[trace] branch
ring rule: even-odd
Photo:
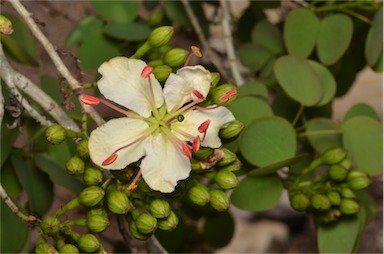
[[[240,73],[238,66],[235,52],[233,42],[230,25],[231,21],[231,17],[229,12],[228,3],[226,0],[220,0],[220,4],[222,8],[223,11],[222,24],[224,35],[225,47],[226,45],[228,59],[233,78],[234,78],[236,85],[240,85],[244,83],[244,81]]]

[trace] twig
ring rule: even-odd
[[[233,39],[232,37],[230,25],[231,21],[231,17],[229,11],[227,0],[220,0],[220,4],[223,11],[222,24],[224,35],[225,47],[226,45],[228,59],[233,78],[234,78],[236,85],[240,85],[244,83],[244,81],[240,73],[238,66],[235,52],[233,44]]]
[[[130,248],[130,252],[133,253],[139,253],[138,249],[132,244],[132,239],[129,234],[127,230],[124,217],[120,215],[116,215],[117,218],[119,231],[122,236],[124,241],[128,246]]]
[[[1,126],[4,114],[5,113],[4,108],[4,102],[5,104],[4,97],[2,91],[2,87],[0,82],[0,129],[1,127]],[[1,60],[0,67],[2,66],[2,62]]]

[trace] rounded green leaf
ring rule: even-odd
[[[275,55],[282,54],[284,50],[282,36],[280,30],[274,25],[270,23],[266,20],[262,20],[256,24],[252,31],[251,37],[252,41],[253,42],[258,45],[265,47],[267,49]]]
[[[380,122],[380,118],[379,117],[373,108],[369,105],[365,103],[358,103],[353,106],[348,110],[343,119],[343,122],[345,122],[350,119],[356,116],[366,116],[376,120]]]
[[[307,60],[301,57],[300,57],[290,55],[281,57],[276,61],[274,68],[275,75],[277,79],[281,86],[287,94],[290,97],[294,100],[299,102],[305,106],[313,106],[319,103],[323,96],[322,81]]]
[[[322,20],[316,42],[317,48],[317,53],[320,60],[323,64],[327,65],[331,65],[335,63],[340,59],[347,49],[351,41],[353,32],[353,23],[350,17],[344,14],[334,14],[329,16]]]
[[[316,106],[322,106],[330,102],[334,97],[336,93],[336,86],[337,88],[336,82],[331,72],[325,67],[321,64],[315,61],[309,60],[308,61],[309,63],[312,68],[316,73],[320,79],[321,80],[323,93],[322,97],[320,101]]]
[[[108,20],[118,22],[126,22],[133,21],[136,17],[138,13],[138,2],[136,1],[120,1],[92,0],[91,3],[98,13]]]
[[[382,174],[383,164],[383,129],[381,124],[376,120],[366,116],[356,116],[343,123],[342,130],[343,134],[342,139],[344,147],[348,150],[348,154],[352,159],[356,167],[372,176],[376,176]]]
[[[264,83],[258,80],[252,80],[241,85],[238,89],[238,96],[245,96],[249,95],[252,96],[256,96],[264,98],[268,98],[268,90]]]
[[[93,16],[88,16],[77,23],[77,24],[71,31],[67,37],[65,41],[65,45],[67,46],[71,46],[81,44],[84,39],[85,38],[95,30],[101,28],[103,24],[102,25],[102,20],[97,17]]]
[[[215,248],[220,248],[225,246],[229,243],[232,238],[234,231],[235,226],[233,218],[230,213],[226,211],[227,212],[222,212],[214,215],[214,216],[207,217],[203,229],[203,235],[205,239],[209,244],[211,246]]]
[[[244,158],[250,163],[255,166],[263,167],[273,163],[288,159],[295,155],[296,147],[296,135],[295,131],[289,122],[282,118],[273,116],[269,116],[256,119],[245,128],[239,138],[240,150]]]
[[[108,35],[117,39],[120,39],[128,41],[140,41],[144,40],[150,35],[151,31],[148,27],[148,26],[142,23],[124,22],[126,23],[113,23],[107,24],[104,28],[104,32]]]
[[[240,97],[235,100],[232,104],[228,106],[228,109],[231,110],[237,120],[241,121],[243,124],[247,125],[254,119],[266,116],[272,116],[273,113],[269,105],[264,101],[258,98],[251,96],[243,96],[245,97]]]
[[[341,140],[340,142],[341,132],[340,127],[338,124],[327,118],[313,118],[305,124],[306,128],[306,132],[304,134],[308,139],[310,143],[318,152],[322,153],[330,148],[341,147]]]
[[[311,10],[303,8],[297,8],[290,13],[286,20],[284,30],[284,38],[288,53],[292,55],[300,56],[305,58],[309,56],[313,50],[315,45],[316,39],[320,24],[320,22],[315,14]]]
[[[268,61],[272,58],[272,54],[269,50],[262,46],[252,43],[247,43],[242,45],[241,45],[238,51],[239,57],[242,64],[247,67],[252,71],[258,71],[267,64]]]
[[[237,188],[232,192],[231,197],[231,202],[237,207],[241,209],[252,211],[263,211],[268,210],[274,207],[278,202],[280,198],[283,188],[282,183],[280,179],[275,173],[271,175],[263,176],[248,176],[242,180]]]
[[[383,8],[379,8],[376,14],[375,15],[372,26],[367,36],[366,44],[365,45],[365,56],[368,64],[372,67],[376,65],[382,56],[383,54]]]

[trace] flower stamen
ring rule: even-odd
[[[201,124],[200,125],[198,128],[198,130],[200,133],[204,133],[203,134],[202,142],[204,142],[207,132],[209,126],[211,122],[211,120],[207,120],[205,121]]]
[[[152,110],[155,117],[158,119],[160,118],[156,105],[154,93],[151,78],[150,76],[153,72],[153,68],[147,65],[147,66],[144,67],[141,73],[141,77],[149,79],[148,80],[148,81],[150,92],[150,101],[152,106]]]
[[[116,161],[116,160],[118,157],[118,156],[115,152],[111,154],[107,159],[102,162],[102,166],[106,166],[111,164]]]
[[[190,160],[192,157],[192,149],[187,143],[183,142],[182,145],[182,150],[185,156],[186,155]]]
[[[230,98],[235,95],[236,95],[238,91],[236,90],[238,89],[234,89],[230,91],[229,91],[219,98],[221,100],[229,100],[229,98]]]
[[[137,189],[138,187],[136,183],[140,177],[142,173],[141,170],[142,172],[141,168],[139,171],[130,185],[129,184],[128,190],[133,191]]]
[[[200,149],[201,143],[201,141],[200,136],[197,136],[197,137],[193,139],[192,147],[194,152],[196,152]]]
[[[188,66],[188,65],[190,61],[193,56],[202,57],[202,54],[199,48],[195,46],[191,46],[191,51],[187,58],[185,62],[184,67],[187,66]]]

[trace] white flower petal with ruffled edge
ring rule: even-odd
[[[100,66],[98,70],[102,77],[98,82],[98,87],[101,93],[108,99],[136,112],[144,117],[150,117],[152,109],[150,101],[150,91],[148,79],[141,77],[141,73],[146,64],[144,61],[137,59],[129,59],[125,57],[115,57],[104,63]],[[163,104],[164,100],[162,93],[162,89],[159,83],[152,73],[150,76],[153,89],[156,106],[158,108]]]
[[[151,189],[165,193],[173,192],[178,181],[185,179],[189,176],[191,169],[190,160],[163,134],[161,133],[152,138],[152,139],[145,147],[146,156],[142,161],[141,166],[142,176]]]
[[[91,160],[97,165],[104,168],[112,170],[122,169],[131,163],[136,161],[145,155],[144,146],[152,139],[151,135],[133,144],[132,145],[117,152],[118,157],[117,157],[116,161],[111,164],[106,166],[102,166],[102,163],[113,153],[118,149],[130,143],[139,138],[141,134],[147,130],[149,126],[145,121],[138,119],[133,119],[124,117],[122,118],[112,119],[103,125],[97,128],[91,133],[88,144]]]
[[[192,140],[182,135],[178,130],[180,130],[193,136],[199,135],[203,139],[203,134],[198,131],[198,127],[207,120],[211,121],[207,130],[205,140],[200,144],[203,146],[214,148],[220,147],[222,143],[218,134],[221,128],[225,127],[231,122],[236,120],[231,111],[224,107],[219,107],[214,109],[206,110],[191,110],[184,114],[184,119],[181,123],[176,121],[172,123],[171,128],[177,136],[185,141],[190,141]]]
[[[193,90],[196,90],[202,94],[202,96],[206,97],[210,89],[211,81],[211,73],[201,66],[189,66],[179,69],[175,74],[171,74],[168,78],[164,86],[163,92],[167,107],[167,111],[171,112],[175,111],[188,101],[197,99],[197,97],[193,94]]]

